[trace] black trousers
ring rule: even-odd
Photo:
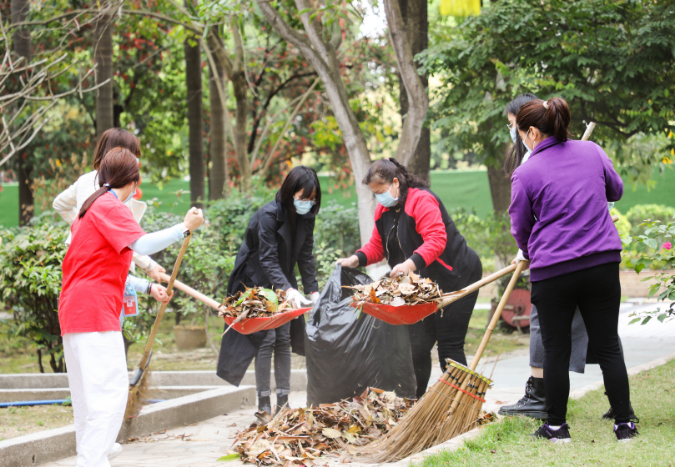
[[[615,414],[617,423],[629,422],[630,400],[628,377],[618,334],[618,323],[621,292],[619,277],[619,263],[608,263],[544,280],[532,282],[532,302],[538,310],[545,355],[544,360],[544,379],[548,424],[560,425],[566,421],[566,413],[570,387],[568,371],[571,351],[571,330],[575,309],[579,307],[589,338],[589,344],[600,365],[608,398]]]
[[[417,398],[421,397],[426,391],[430,378],[432,367],[431,351],[434,345],[438,342],[438,354],[442,371],[446,369],[446,357],[465,365],[467,364],[464,348],[465,340],[473,310],[479,293],[475,292],[440,310],[421,321],[409,326],[412,357],[417,386]],[[482,268],[478,267],[472,276],[469,283],[479,281],[482,274]]]

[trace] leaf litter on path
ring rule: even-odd
[[[289,467],[296,465],[314,466],[322,462],[317,459],[326,455],[341,456],[337,451],[346,450],[351,446],[363,446],[378,438],[391,429],[410,408],[413,401],[397,397],[395,393],[369,387],[362,395],[333,404],[323,404],[317,407],[290,409],[282,409],[273,419],[265,412],[259,412],[255,415],[259,420],[247,429],[238,433],[230,453],[238,453],[243,462],[261,466],[282,465]]]

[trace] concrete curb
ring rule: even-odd
[[[255,387],[245,386],[235,388],[230,386],[217,388],[159,403],[145,407],[141,414],[130,422],[125,422],[118,438],[122,441],[134,437],[140,437],[163,430],[196,423],[253,404],[256,398]],[[69,426],[18,437],[0,442],[0,467],[27,467],[76,455],[75,425]]]
[[[464,443],[467,440],[477,437],[480,433],[481,428],[479,427],[452,439],[394,463],[379,464],[383,467],[409,467],[414,464],[424,460],[427,456],[439,453],[441,451],[453,451],[459,449]],[[675,359],[675,353],[632,367],[627,370],[628,375],[632,376],[641,372],[666,364],[671,360]],[[570,398],[576,399],[580,398],[590,391],[599,389],[604,385],[603,381],[599,381],[574,391],[570,391]]]
[[[231,385],[218,377],[214,371],[208,370],[204,371],[157,371],[151,373],[151,386],[227,386],[231,387]],[[55,374],[25,373],[23,374],[0,374],[0,395],[4,389],[10,390],[31,389],[59,389],[68,388],[68,381],[66,373]],[[307,377],[306,370],[296,369],[291,371],[291,391],[299,391],[303,392],[307,390]],[[241,383],[242,386],[255,386],[255,374],[253,370],[248,370]],[[274,389],[274,370],[271,374],[272,389]]]

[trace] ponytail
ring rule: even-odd
[[[80,210],[78,216],[81,219],[98,198],[114,188],[121,188],[133,182],[138,182],[140,178],[137,158],[132,152],[124,148],[118,147],[109,151],[103,158],[100,165],[97,177],[101,187],[97,190],[85,201]]]
[[[399,182],[399,204],[404,207],[407,197],[408,189],[417,187],[428,188],[429,184],[425,181],[409,171],[394,158],[385,158],[375,161],[370,167],[366,175],[362,181],[362,183],[367,185],[373,182],[382,183],[393,183],[393,179],[397,178]]]
[[[555,136],[559,141],[564,142],[570,138],[569,127],[571,117],[569,108],[565,100],[561,98],[554,97],[547,101],[539,100],[533,100],[523,105],[517,115],[516,123],[520,131],[526,131],[531,127],[535,127],[543,134],[549,136]]]

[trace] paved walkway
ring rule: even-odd
[[[123,453],[111,463],[113,467],[131,466],[138,467],[198,467],[216,467],[225,465],[215,460],[224,455],[232,444],[235,433],[253,422],[255,409],[249,408],[232,413],[219,415],[199,424],[174,429],[126,444]],[[670,354],[675,353],[675,321],[663,323],[653,320],[646,325],[628,325],[630,313],[656,308],[660,304],[640,305],[625,304],[622,308],[619,329],[623,343],[627,367],[631,368]],[[488,392],[485,410],[497,410],[500,405],[517,401],[523,395],[524,385],[529,376],[528,355],[526,351],[499,361],[493,370],[494,388]],[[574,391],[603,379],[597,365],[589,365],[583,375],[571,373],[571,387]],[[290,405],[296,407],[305,405],[306,393],[298,392],[290,395]],[[75,465],[75,458],[69,458],[43,465],[47,467],[71,467]],[[336,465],[351,460],[335,457],[326,459],[325,465]],[[489,363],[483,373],[489,375],[494,365]],[[225,464],[232,467],[243,465],[238,461],[232,461]],[[440,370],[436,370],[436,376],[440,376]]]

